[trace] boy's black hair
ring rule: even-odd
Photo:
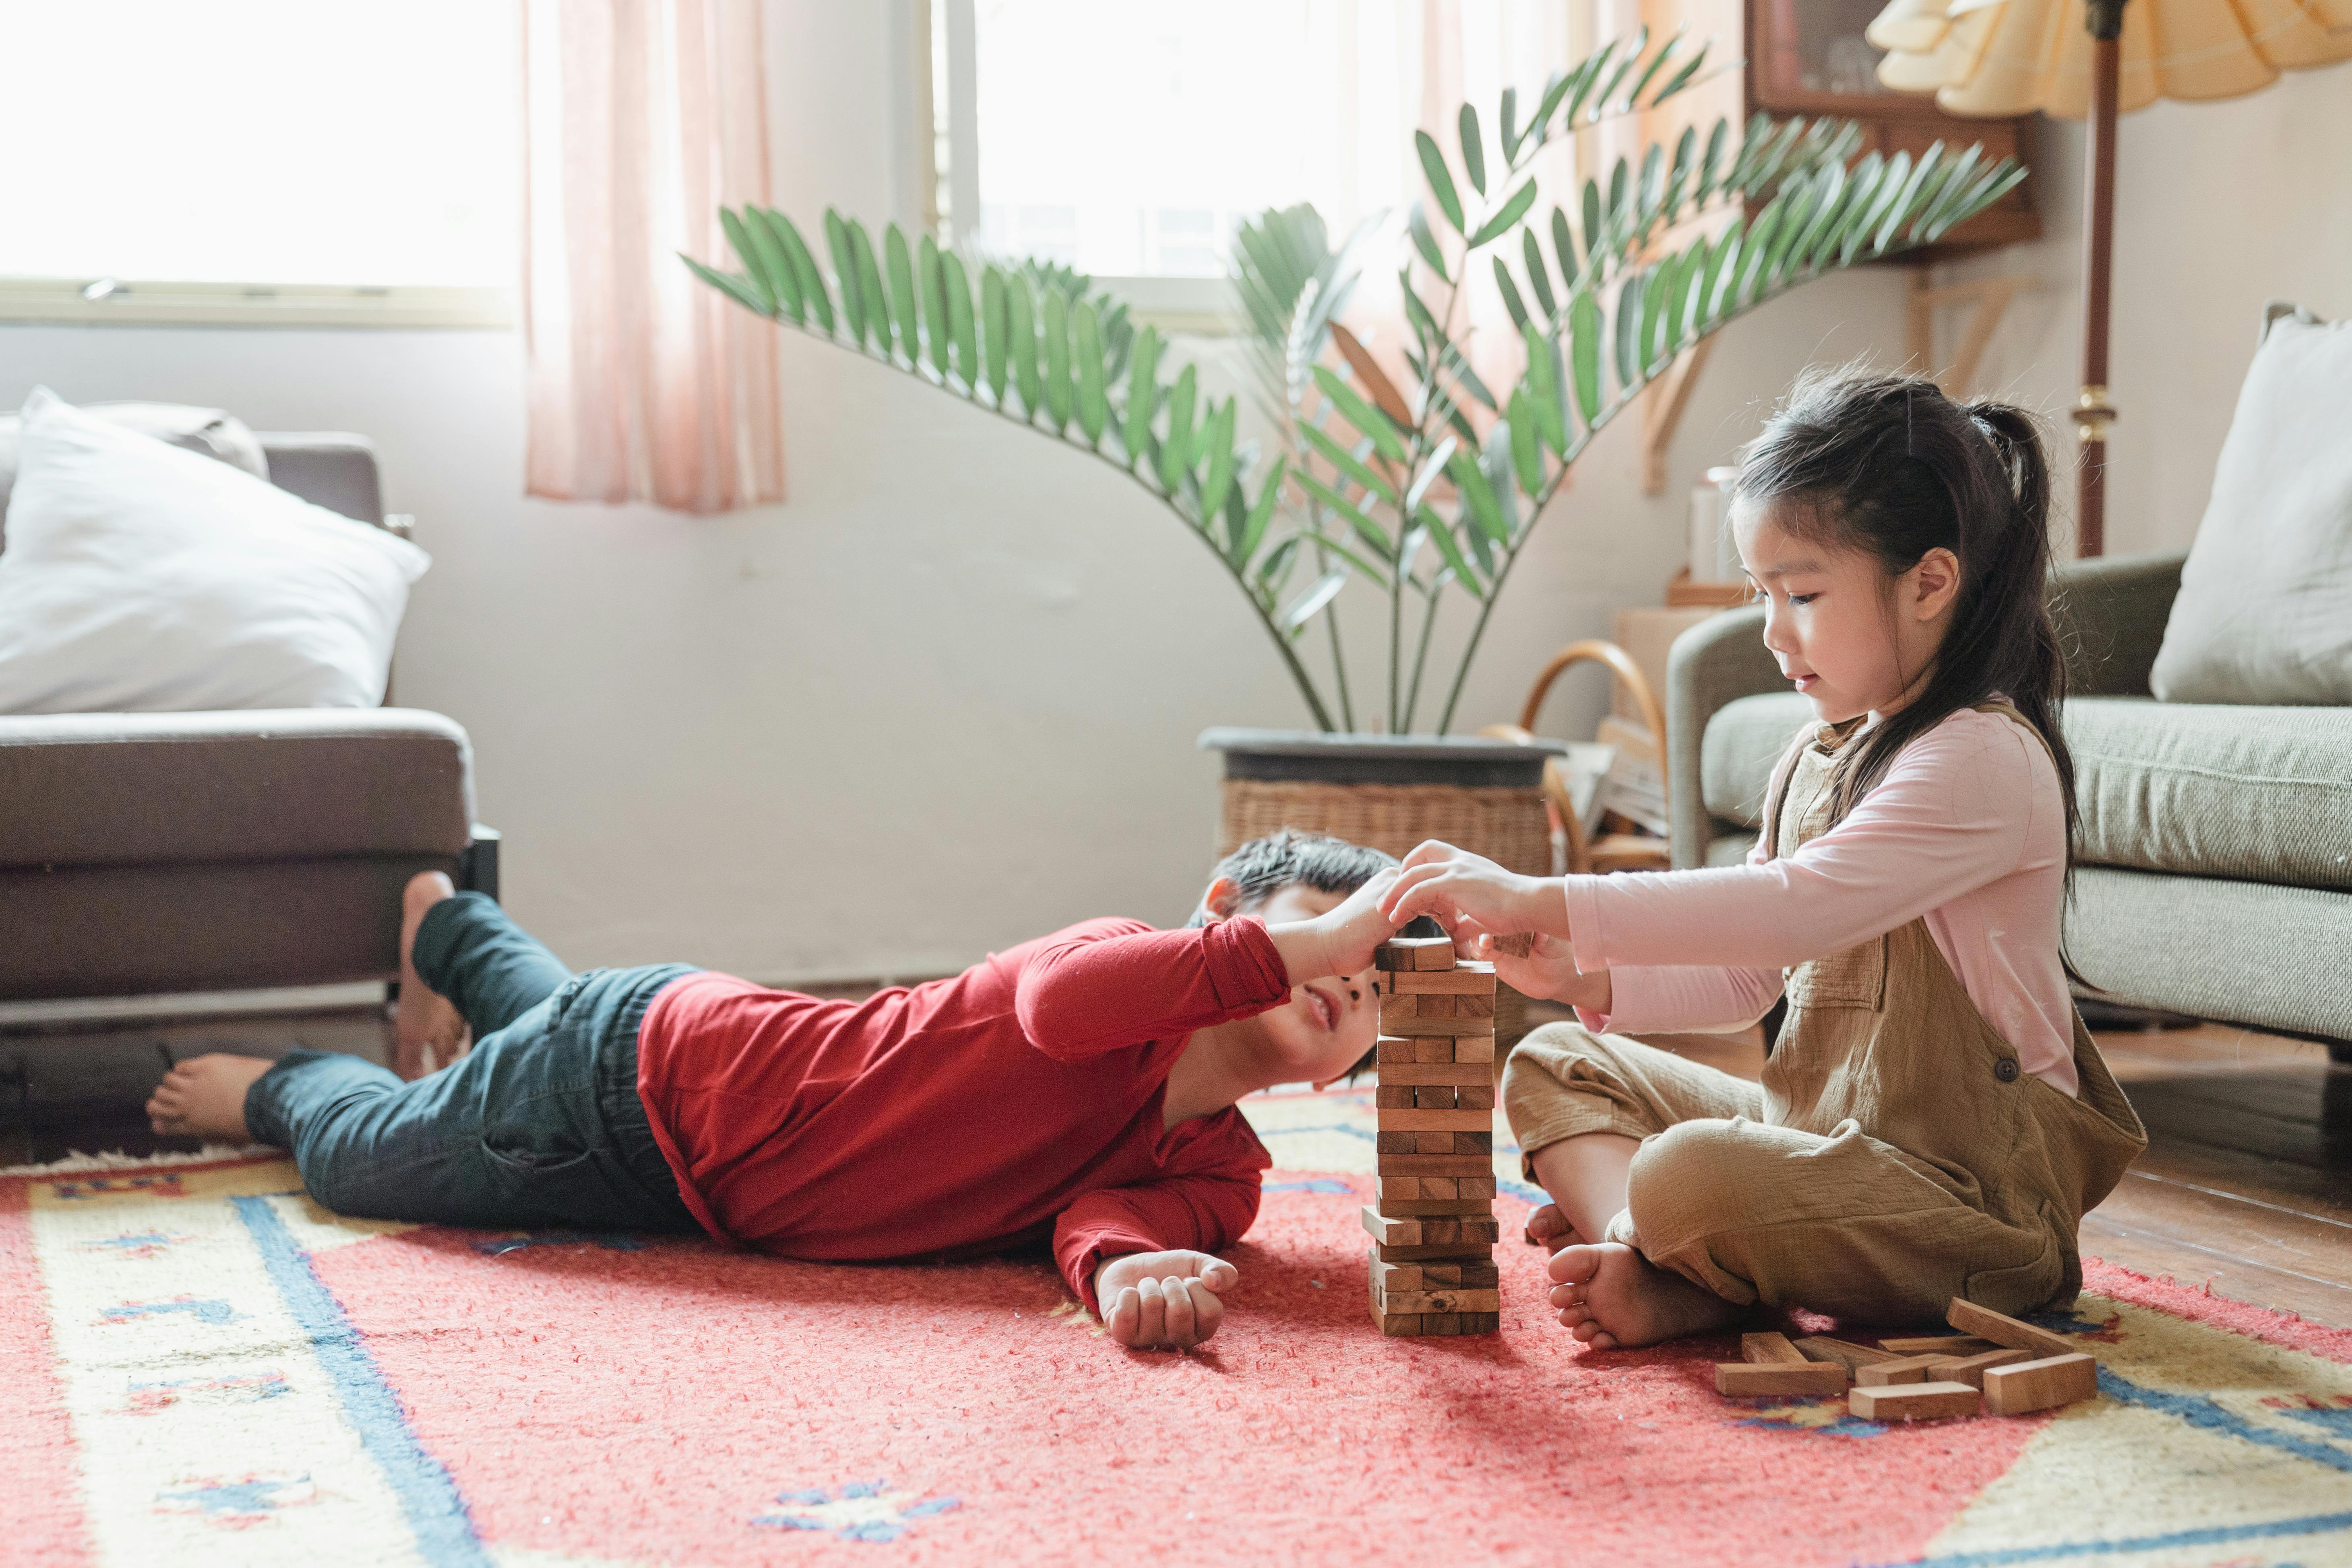
[[[1228,879],[1239,889],[1231,908],[1220,912],[1228,915],[1254,912],[1285,887],[1296,885],[1343,898],[1354,892],[1381,871],[1400,864],[1394,857],[1332,836],[1286,827],[1244,843],[1217,862],[1210,879]],[[1204,900],[1187,924],[1195,927],[1206,924],[1212,916]]]
[[[1286,828],[1244,843],[1218,862],[1210,879],[1231,879],[1239,889],[1226,916],[1254,912],[1285,887],[1297,885],[1344,898],[1351,894],[1382,870],[1401,864],[1394,857],[1332,836]],[[1405,934],[1443,934],[1443,928],[1424,916],[1405,926]],[[1344,1076],[1351,1079],[1375,1064],[1377,1046],[1350,1067]],[[1204,900],[1187,924],[1196,927],[1207,924],[1212,916]]]
[[[2033,415],[1990,399],[1955,404],[1931,380],[1849,368],[1804,377],[1742,454],[1738,497],[1757,503],[1780,503],[1772,521],[1797,538],[1867,552],[1892,582],[1937,548],[1950,550],[1959,563],[1959,584],[1946,634],[1916,698],[1872,729],[1835,765],[1831,822],[1840,821],[1884,774],[1902,748],[1960,709],[2003,695],[2045,741],[2058,774],[2065,818],[2070,885],[2078,820],[2072,757],[2057,721],[2067,679],[2061,645],[2048,612],[2050,471]]]

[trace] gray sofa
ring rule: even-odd
[[[0,1001],[133,995],[390,979],[397,974],[399,889],[417,871],[439,868],[476,889],[497,893],[496,835],[474,826],[470,749],[464,730],[440,714],[392,708],[0,716]],[[272,483],[346,516],[385,526],[373,450],[364,437],[338,434],[259,434],[257,439]]]
[[[2061,721],[2076,764],[2082,832],[2067,944],[2078,969],[2108,1000],[2325,1039],[2341,1061],[2352,1054],[2352,709],[2159,704],[2147,681],[2180,579],[2181,553],[2071,563],[2056,574],[2053,606],[2068,651],[2071,694]],[[1736,863],[1752,846],[1771,768],[1811,711],[1780,677],[1760,641],[1761,609],[1725,613],[1684,634],[1670,653],[1667,699],[1674,864],[1688,867]]]

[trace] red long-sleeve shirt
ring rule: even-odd
[[[861,1002],[819,1000],[706,971],[676,981],[658,994],[640,1027],[638,1085],[654,1131],[688,1206],[715,1238],[805,1259],[866,1260],[971,1257],[1032,1246],[1048,1239],[1065,1279],[1091,1307],[1094,1271],[1106,1256],[1175,1248],[1213,1250],[1239,1238],[1255,1218],[1267,1153],[1234,1108],[1163,1128],[1164,1081],[1192,1030],[1266,1010],[1288,996],[1287,971],[1261,922],[1244,917],[1202,928],[1159,931],[1133,920],[1094,920],[992,956],[952,979],[882,991]]]

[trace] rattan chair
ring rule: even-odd
[[[1479,734],[1527,743],[1535,738],[1534,727],[1552,685],[1563,672],[1581,662],[1605,664],[1629,694],[1658,747],[1658,767],[1664,781],[1664,711],[1641,670],[1625,649],[1613,642],[1595,638],[1575,642],[1553,656],[1534,681],[1517,724],[1496,724],[1481,729]],[[1546,801],[1566,840],[1568,870],[1571,875],[1670,868],[1671,857],[1668,840],[1627,834],[1610,834],[1588,842],[1560,762],[1555,758],[1545,764],[1542,784]]]

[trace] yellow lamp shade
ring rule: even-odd
[[[1894,90],[1935,93],[1939,108],[1961,116],[2006,117],[2039,110],[2062,118],[2083,118],[2089,109],[2092,49],[2082,0],[1893,0],[1865,32],[1870,44],[1887,52],[1877,74]],[[2352,59],[2352,0],[2126,0],[2120,42],[2119,110],[2134,110],[2161,97],[2181,100],[2223,99],[2254,91],[2273,82],[2283,71]]]

